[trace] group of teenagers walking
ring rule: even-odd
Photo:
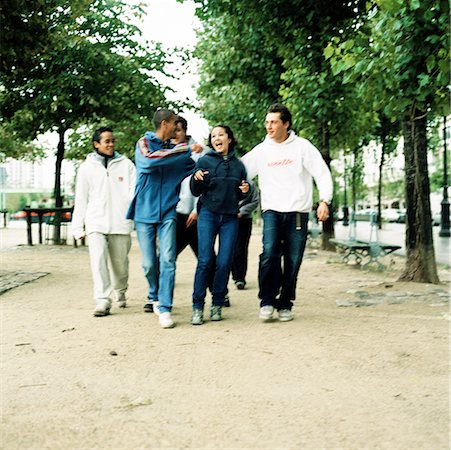
[[[192,325],[203,325],[206,291],[211,291],[212,301],[209,317],[211,321],[222,321],[222,308],[229,305],[228,288],[230,272],[238,290],[246,286],[247,252],[252,226],[252,212],[260,203],[263,220],[262,247],[258,271],[259,318],[265,322],[273,320],[276,310],[278,321],[285,322],[293,319],[292,309],[296,294],[297,279],[307,239],[309,214],[313,204],[313,179],[317,187],[320,199],[316,211],[318,221],[328,220],[333,190],[331,174],[319,151],[307,140],[296,135],[292,128],[292,114],[283,104],[273,104],[267,110],[265,124],[267,134],[264,140],[240,158],[235,153],[237,142],[229,126],[221,124],[211,128],[207,148],[195,142],[187,134],[187,120],[168,109],[158,109],[153,118],[154,132],[148,131],[136,144],[134,165],[129,159],[115,151],[115,140],[112,128],[100,128],[93,135],[94,152],[89,154],[78,170],[72,228],[75,239],[87,238],[94,288],[95,316],[105,316],[110,313],[113,298],[118,307],[126,307],[129,267],[128,254],[131,247],[131,234],[134,226],[142,257],[142,267],[149,286],[144,311],[157,315],[161,328],[174,328],[172,312],[177,255],[189,244],[197,257],[192,298]],[[257,176],[258,184],[252,181]]]

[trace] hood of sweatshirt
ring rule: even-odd
[[[289,133],[288,138],[284,141],[280,143],[279,143],[275,141],[267,135],[266,136],[263,142],[268,145],[275,146],[282,146],[289,145],[293,142],[294,142],[297,136],[293,130],[290,130]]]
[[[152,148],[154,149],[165,148],[169,148],[171,145],[171,140],[164,141],[157,137],[155,133],[156,132],[147,131],[144,136],[148,141],[153,143]]]
[[[88,154],[86,160],[90,163],[97,163],[102,165],[106,168],[110,160],[111,161],[115,161],[115,162],[124,158],[124,156],[119,153],[115,151],[113,155],[111,157],[107,156],[103,156],[96,152],[91,152],[93,153]]]

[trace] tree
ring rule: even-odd
[[[264,37],[260,31],[244,21],[237,21],[235,15],[222,14],[211,17],[203,14],[204,25],[194,54],[200,61],[200,81],[198,91],[198,97],[202,104],[202,113],[210,124],[227,123],[236,133],[241,153],[247,151],[261,141],[265,111],[270,104],[280,100],[279,91],[280,86],[281,60],[273,50],[261,44]]]
[[[3,121],[13,126],[18,134],[30,140],[39,134],[49,131],[57,131],[59,135],[55,191],[56,205],[60,206],[62,202],[59,190],[59,167],[64,156],[65,135],[67,131],[92,120],[108,119],[114,121],[138,115],[149,116],[155,107],[165,102],[164,90],[154,78],[155,72],[162,72],[166,59],[159,46],[151,50],[142,47],[132,38],[138,34],[137,28],[118,18],[126,16],[126,6],[122,1],[87,1],[84,9],[74,11],[69,4],[62,2],[65,8],[59,7],[53,11],[54,19],[53,40],[46,52],[36,56],[33,67],[19,84],[17,80],[3,79]]]
[[[420,0],[379,0],[370,4],[370,20],[355,35],[352,46],[339,40],[330,43],[325,52],[325,56],[332,59],[332,64],[337,74],[341,73],[345,82],[358,82],[361,89],[373,98],[373,105],[391,118],[397,118],[401,121],[404,140],[406,213],[406,238],[407,260],[401,280],[438,283],[432,235],[427,156],[427,119],[435,114],[444,114],[448,109],[448,93],[447,86],[449,79],[448,46],[448,28],[449,6],[447,1]]]
[[[349,132],[351,126],[361,122],[362,114],[355,108],[346,107],[346,98],[350,97],[351,88],[332,76],[329,62],[325,61],[323,51],[332,36],[352,26],[359,13],[364,10],[362,1],[338,2],[313,0],[304,2],[280,0],[260,1],[239,0],[232,2],[220,0],[199,1],[198,15],[207,25],[202,44],[204,49],[211,49],[211,43],[219,42],[214,47],[213,57],[206,51],[197,52],[202,61],[201,71],[207,71],[199,91],[204,100],[204,105],[211,104],[213,109],[224,117],[228,117],[239,125],[238,133],[243,126],[250,137],[257,124],[256,120],[263,121],[263,114],[269,104],[280,100],[284,101],[294,114],[294,125],[301,128],[319,148],[327,164],[331,161],[331,137],[335,138],[343,128]],[[332,216],[323,226],[323,248],[331,248],[327,240],[334,235]],[[214,88],[222,82],[222,87]]]
[[[44,52],[35,55],[28,73],[17,79],[7,76],[3,77],[1,97],[3,108],[2,125],[13,127],[18,137],[26,141],[31,141],[39,134],[49,131],[57,131],[59,138],[56,154],[55,183],[54,194],[56,207],[63,206],[60,184],[61,165],[65,155],[66,132],[93,121],[123,121],[128,118],[149,117],[159,105],[165,104],[165,90],[155,79],[156,72],[164,73],[166,58],[159,45],[151,49],[137,43],[136,38],[140,31],[128,22],[129,8],[122,0],[86,0],[78,2],[60,0],[50,14],[51,32],[51,41]],[[133,9],[135,14],[141,10]]]

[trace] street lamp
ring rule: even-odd
[[[446,115],[443,118],[443,142],[444,148],[443,165],[443,199],[441,203],[441,228],[439,232],[439,237],[450,237],[450,204],[448,198],[448,182],[447,159],[447,130]]]
[[[342,221],[343,226],[348,226],[349,224],[349,208],[347,202],[347,172],[346,157],[344,157],[344,202],[342,210],[343,210],[343,223]]]

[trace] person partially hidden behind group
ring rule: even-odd
[[[204,308],[206,292],[213,269],[212,302],[210,312],[210,318],[213,322],[222,320],[222,310],[227,292],[227,285],[229,278],[234,247],[238,229],[238,219],[239,203],[241,199],[248,195],[250,188],[244,166],[234,153],[234,149],[237,144],[232,131],[227,125],[218,125],[212,129],[208,139],[208,144],[212,149],[197,162],[196,169],[191,179],[191,189],[193,194],[200,197],[198,204],[199,215],[198,220],[198,261],[195,274],[194,282],[192,320],[192,325],[202,325],[204,321]],[[217,235],[219,238],[218,252],[215,259],[214,246]]]

